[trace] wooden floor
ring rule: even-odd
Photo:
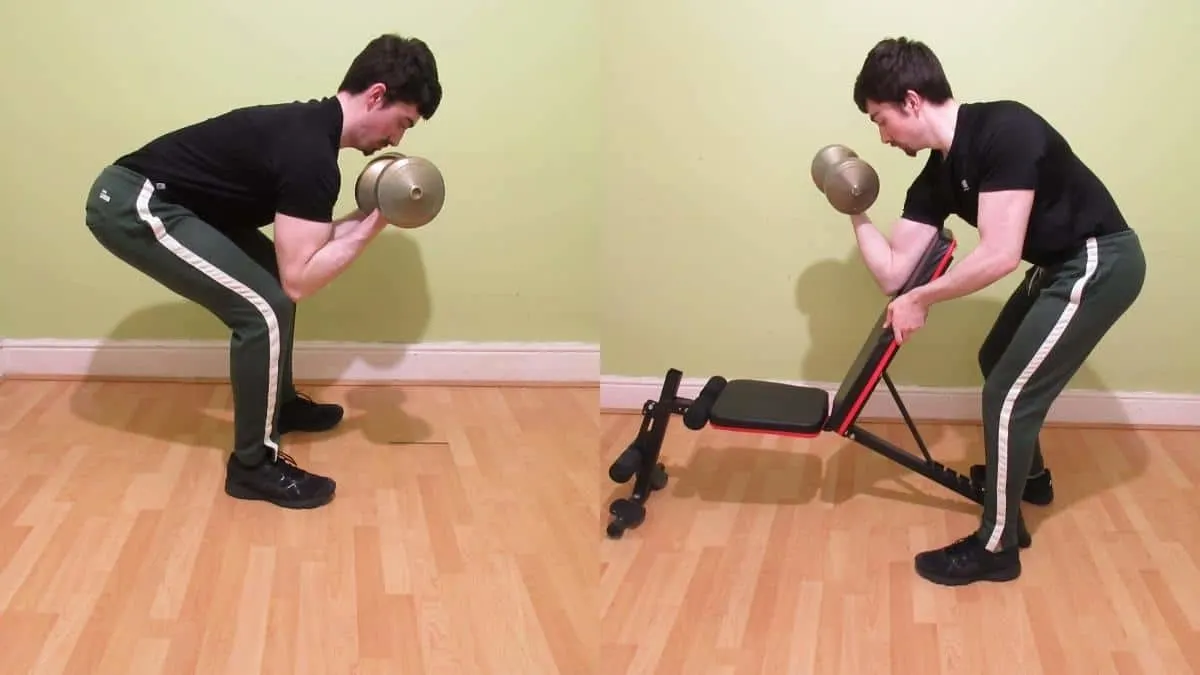
[[[1035,538],[1019,582],[948,589],[925,583],[912,572],[913,553],[946,543],[976,527],[978,508],[858,445],[830,436],[804,441],[688,429],[674,421],[663,454],[672,479],[650,502],[646,523],[615,542],[604,537],[609,502],[629,490],[608,480],[607,466],[636,433],[637,416],[597,414],[597,390],[404,387],[323,388],[308,393],[347,405],[348,418],[336,432],[287,437],[285,448],[304,467],[336,477],[340,496],[323,510],[293,511],[226,498],[220,487],[231,428],[228,389],[222,385],[7,381],[0,384],[0,667],[4,674],[472,673],[536,675],[713,674],[1174,674],[1200,670],[1200,433],[1052,428],[1042,437],[1059,496],[1050,508],[1024,507]],[[976,427],[926,424],[921,427],[935,457],[962,470],[981,453]],[[867,425],[910,448],[904,426]]]
[[[645,524],[618,540],[602,542],[601,607],[604,675],[699,673],[707,675],[776,674],[1017,674],[1025,675],[1184,674],[1200,669],[1200,432],[1050,429],[1043,434],[1043,449],[1056,480],[1057,501],[1049,507],[1024,507],[1035,542],[1022,556],[1023,576],[1015,582],[950,589],[926,583],[913,573],[913,554],[948,543],[978,526],[978,507],[862,447],[832,435],[809,442],[711,430],[689,432],[676,418],[667,435],[663,457],[672,477],[667,487],[651,496]],[[977,426],[920,425],[933,457],[962,471],[983,455]],[[603,471],[634,437],[640,417],[628,415],[602,416]],[[918,451],[904,425],[866,425],[904,448]],[[603,503],[628,495],[629,485],[618,486],[600,477]]]
[[[5,381],[0,386],[0,672],[13,675],[53,673],[137,675],[203,673],[232,674],[482,674],[595,673],[599,644],[597,535],[600,501],[595,484],[598,395],[596,389],[334,388],[306,392],[347,405],[347,419],[337,432],[286,438],[285,449],[303,467],[336,477],[339,497],[326,508],[303,512],[232,500],[221,491],[231,429],[227,386]]]

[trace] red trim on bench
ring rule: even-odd
[[[845,435],[852,421],[856,419],[867,398],[874,390],[899,346],[893,338],[865,386],[861,390],[851,409],[844,417],[837,431],[838,435]],[[932,276],[931,281],[936,279],[943,275],[957,247],[957,240],[952,240]]]
[[[710,421],[708,426],[714,429],[742,433],[748,433],[761,435],[778,436],[809,439],[815,438],[821,434],[823,430],[818,430],[814,432],[788,432],[759,428],[734,427],[719,425]]]

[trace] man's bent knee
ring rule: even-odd
[[[229,328],[244,339],[260,335],[273,336],[273,339],[282,339],[292,324],[296,308],[294,302],[279,288],[264,288],[257,291],[247,289],[242,294],[241,302],[237,303],[226,319]]]
[[[986,340],[980,347],[977,356],[977,360],[980,370],[981,375],[985,378],[987,378],[998,359],[990,347],[989,343]]]
[[[993,422],[997,420],[1013,388],[1013,382],[1007,378],[1003,379],[995,376],[993,370],[993,374],[986,377],[981,391],[982,399],[982,410],[985,423]]]

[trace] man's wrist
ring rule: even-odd
[[[918,286],[903,294],[914,304],[926,309],[935,301],[927,294],[924,286]]]
[[[357,220],[347,221],[337,227],[334,239],[350,239],[360,241],[370,240],[387,225],[377,210],[373,212]]]

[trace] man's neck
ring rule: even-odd
[[[355,97],[345,92],[338,92],[336,96],[342,110],[342,127],[340,139],[340,147],[345,148],[350,147],[352,140],[350,130],[356,127],[361,111],[359,107],[359,103]]]
[[[928,128],[930,135],[930,148],[947,154],[954,140],[960,104],[952,99],[944,103],[937,105],[928,105],[924,112],[928,122]]]

